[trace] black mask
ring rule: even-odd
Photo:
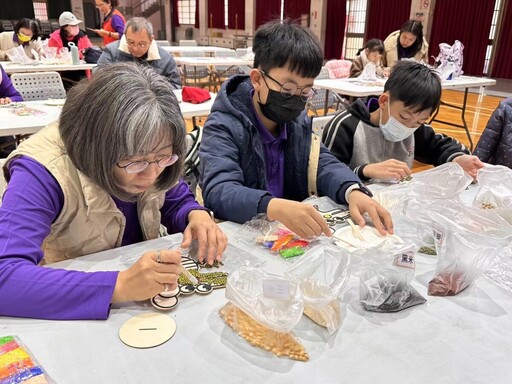
[[[300,96],[294,95],[290,97],[283,97],[280,92],[270,89],[265,104],[258,102],[264,116],[270,120],[279,124],[290,122],[299,116],[304,109],[306,102],[303,101]]]

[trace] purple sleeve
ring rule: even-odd
[[[118,15],[114,14],[111,18],[111,24],[114,29],[119,35],[119,39],[120,39],[124,32],[125,26],[125,24],[122,18]]]
[[[1,65],[0,64],[1,75],[2,79],[0,85],[0,98],[5,98],[7,97],[11,99],[11,101],[16,102],[23,101],[23,99],[19,92],[15,89],[10,79]]]
[[[163,225],[167,227],[169,234],[183,232],[188,224],[188,215],[190,211],[199,209],[200,210],[204,210],[205,208],[195,201],[194,195],[191,192],[187,183],[182,180],[174,187],[166,192],[164,205],[161,209],[162,219],[161,221]]]
[[[8,316],[66,320],[71,319],[106,319],[109,314],[111,298],[113,294],[118,272],[95,272],[89,273],[69,270],[44,268],[37,264],[44,258],[41,248],[44,240],[50,232],[52,223],[58,216],[63,206],[64,196],[58,183],[42,165],[27,157],[13,159],[9,165],[10,180],[3,197],[0,214],[0,316]]]

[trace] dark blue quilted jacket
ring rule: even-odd
[[[507,98],[501,102],[490,118],[484,131],[478,143],[474,153],[477,156],[484,162],[497,165],[503,165],[512,168],[512,98]]]

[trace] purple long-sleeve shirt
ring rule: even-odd
[[[44,256],[41,247],[45,238],[50,234],[52,222],[60,215],[64,200],[63,192],[55,179],[41,164],[27,157],[21,157],[10,161],[9,168],[11,177],[0,207],[0,316],[27,317],[49,319],[106,319],[109,314],[111,300],[118,275],[118,271],[98,272],[84,272],[68,270],[44,268],[38,265]],[[204,209],[195,200],[186,183],[182,182],[167,192],[164,204],[161,209],[162,221],[170,233],[180,232],[184,230],[188,222],[188,213],[195,209]],[[114,199],[119,209],[126,215],[126,227],[123,238],[123,245],[131,244],[142,240],[140,225],[136,212],[136,203],[128,203]]]
[[[0,90],[0,98],[4,98],[8,97],[14,102],[23,101],[23,99],[19,92],[15,89],[10,79],[5,71],[0,64],[1,77]]]

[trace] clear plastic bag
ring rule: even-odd
[[[0,383],[22,383],[26,382],[43,384],[48,383],[55,383],[43,369],[39,364],[30,351],[16,336],[4,336],[0,338]]]
[[[431,210],[432,226],[438,260],[434,277],[429,283],[428,291],[429,295],[440,296],[446,296],[455,295],[463,290],[478,278],[489,266],[498,253],[502,252],[512,239],[512,226],[492,211],[470,208],[451,202],[447,202]]]
[[[486,186],[481,187],[477,193],[473,201],[472,206],[476,208],[486,209],[507,208],[512,208],[512,190],[509,189],[502,185],[496,185],[492,187]]]
[[[37,64],[37,61],[27,56],[23,46],[18,46],[10,49],[6,51],[6,55],[8,56],[10,61],[14,64]]]
[[[291,231],[281,223],[277,221],[268,221],[265,215],[259,215],[254,219],[244,223],[242,227],[237,233],[240,239],[251,246],[255,244],[267,250],[273,254],[280,255],[283,259],[293,261],[293,259],[304,254],[317,239],[303,239]]]
[[[364,68],[361,74],[357,77],[359,80],[368,81],[375,81],[377,80],[376,67],[375,63],[371,62],[368,62]]]
[[[417,246],[425,246],[434,247],[434,240],[432,236],[431,225],[431,219],[429,215],[430,207],[434,207],[448,200],[460,202],[460,195],[472,182],[472,177],[467,174],[458,164],[449,162],[427,171],[413,175],[412,179],[408,184],[411,189],[411,196],[406,200],[404,208],[404,214],[407,219],[417,227]]]
[[[357,273],[360,278],[360,302],[367,311],[378,312],[397,312],[416,305],[426,302],[425,298],[410,285],[415,273],[415,247],[412,245],[403,245],[392,250],[385,252],[381,250],[374,250],[358,256],[364,259],[360,261],[361,265]]]
[[[487,186],[491,187],[493,186],[500,185],[512,191],[512,170],[506,166],[498,165],[492,165],[486,164],[486,166],[478,170],[477,177],[477,181],[479,186]]]
[[[278,276],[267,274],[260,269],[252,268],[242,268],[230,274],[226,288],[226,298],[230,301],[218,312],[228,326],[253,345],[271,352],[277,356],[287,356],[293,359],[305,361],[309,358],[303,346],[290,332],[299,321],[303,313],[304,305],[300,296],[298,284],[288,279]]]
[[[58,55],[60,58],[59,62],[65,64],[72,64],[72,57],[71,53],[67,47],[62,47],[59,51]]]
[[[349,257],[348,253],[330,244],[321,244],[311,249],[299,260],[285,272],[285,276],[289,277],[290,279],[298,282],[301,296],[304,302],[304,314],[318,324],[328,329],[329,334],[333,334],[339,327],[341,323],[341,310],[339,297],[350,276],[349,265]]]
[[[436,167],[424,172],[414,174],[409,184],[413,193],[416,195],[432,199],[448,199],[458,197],[472,182],[472,177],[465,172],[457,163],[449,162]]]
[[[488,165],[479,170],[477,174],[477,181],[480,188],[473,201],[472,206],[476,208],[491,209],[499,208],[508,209],[512,208],[512,170],[507,167],[501,166]]]
[[[496,255],[496,256],[491,263],[491,265],[486,271],[484,275],[491,281],[506,290],[510,293],[512,293],[512,246],[509,245]]]

